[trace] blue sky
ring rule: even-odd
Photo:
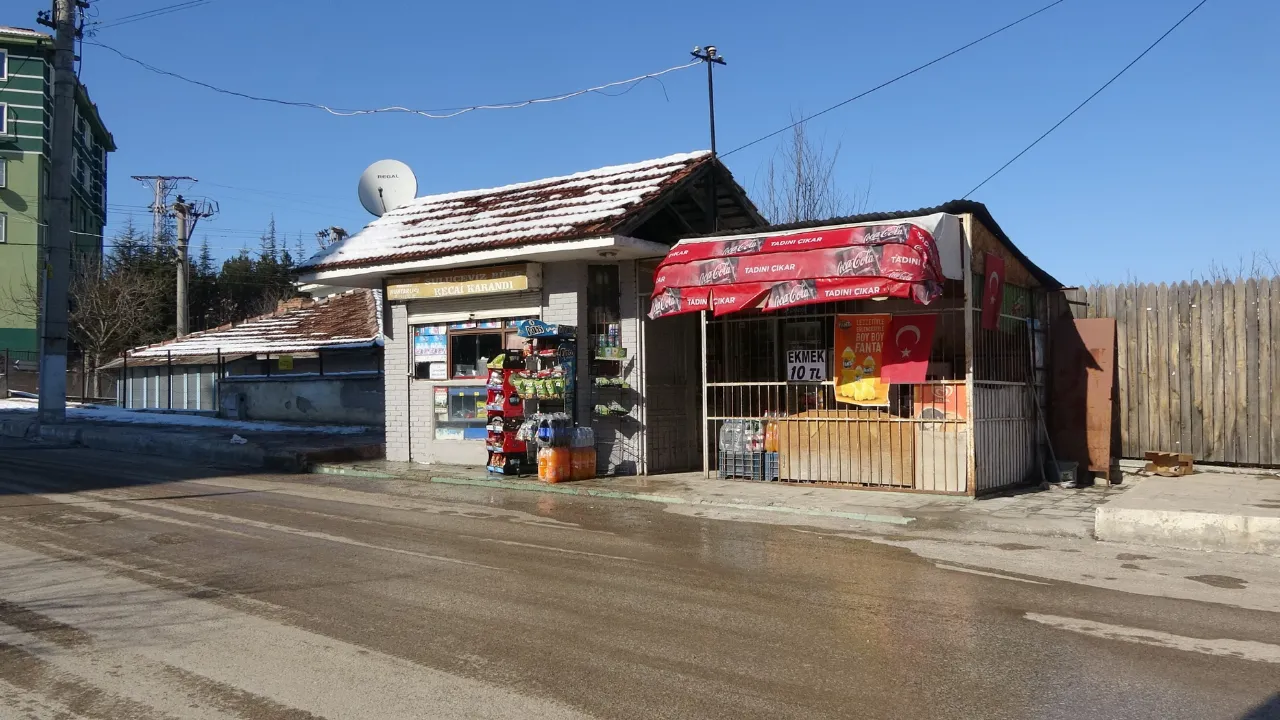
[[[350,107],[401,105],[437,108],[538,97],[638,75],[685,62],[694,44],[715,43],[730,64],[717,72],[717,132],[722,153],[788,123],[792,111],[815,112],[1041,7],[1048,0],[903,0],[899,2],[571,3],[431,3],[391,0],[376,4],[214,1],[205,6],[102,30],[96,40],[160,67],[243,92]],[[1072,120],[976,194],[1027,255],[1066,282],[1190,279],[1213,261],[1231,264],[1257,250],[1280,250],[1269,221],[1280,192],[1278,116],[1280,109],[1280,6],[1260,0],[1213,0]],[[83,77],[121,149],[110,158],[110,232],[136,207],[143,226],[150,195],[130,174],[182,174],[202,180],[192,193],[218,199],[224,212],[198,229],[222,257],[255,240],[273,212],[279,229],[312,245],[315,229],[333,224],[356,230],[370,219],[356,201],[355,183],[365,165],[388,156],[408,162],[418,174],[420,194],[498,185],[707,147],[705,79],[700,67],[648,81],[621,97],[590,96],[528,109],[480,112],[445,121],[393,114],[351,118],[227,97],[148,72],[98,47],[84,48]],[[916,209],[961,196],[1106,80],[1194,4],[1193,0],[1069,0],[1040,16],[895,85],[813,121],[810,132],[842,146],[838,180],[852,191],[871,183],[870,210]],[[725,159],[740,182],[751,190],[778,142],[769,140]],[[172,3],[176,0],[95,0],[94,10],[103,21]],[[0,23],[29,27],[47,1],[7,2]]]

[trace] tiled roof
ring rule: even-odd
[[[30,38],[34,38],[53,39],[50,35],[46,33],[32,29],[7,26],[0,26],[0,36],[8,36]]]
[[[359,232],[310,258],[303,266],[313,270],[374,265],[539,242],[593,238],[612,234],[646,203],[680,181],[711,156],[705,152],[695,152],[500,187],[421,197],[376,219]]]
[[[361,289],[350,291],[318,300],[304,299],[286,301],[274,312],[237,323],[128,351],[129,358],[157,358],[189,356],[231,355],[235,354],[305,352],[342,347],[370,347],[381,343],[380,324],[380,292]]]

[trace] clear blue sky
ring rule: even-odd
[[[1044,5],[1048,0],[903,0],[899,2],[570,3],[470,2],[295,3],[216,0],[206,6],[103,30],[96,39],[165,69],[249,93],[352,107],[398,104],[434,108],[537,97],[620,79],[682,63],[693,45],[715,43],[730,64],[717,73],[717,115],[722,153],[785,124],[794,110],[813,113]],[[1256,250],[1280,251],[1272,221],[1280,186],[1280,44],[1280,5],[1260,0],[1213,0],[1076,117],[976,194],[1026,253],[1065,282],[1189,279],[1213,260],[1230,264]],[[333,223],[354,231],[370,219],[356,202],[355,181],[366,164],[388,156],[406,161],[418,172],[420,194],[491,186],[707,147],[705,80],[701,68],[676,73],[615,98],[590,96],[542,107],[475,113],[447,121],[395,115],[347,118],[227,97],[148,72],[99,48],[85,47],[83,77],[119,145],[110,162],[110,231],[121,226],[131,205],[144,225],[149,194],[130,174],[185,174],[202,180],[195,193],[219,199],[224,213],[198,230],[222,257],[255,239],[273,211],[281,231],[305,234],[310,250],[315,230]],[[954,58],[812,122],[812,131],[842,145],[839,180],[852,190],[872,181],[870,210],[914,209],[959,197],[1106,80],[1194,4],[1193,0],[1071,0]],[[776,140],[727,157],[726,163],[750,191]],[[95,12],[105,21],[177,0],[95,0]],[[30,27],[44,0],[7,2],[0,23]]]

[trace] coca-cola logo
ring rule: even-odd
[[[737,262],[736,258],[726,258],[718,260],[707,262],[699,266],[698,279],[700,285],[709,285],[731,283],[736,280]]]
[[[868,228],[863,235],[863,242],[870,244],[879,244],[905,241],[908,235],[909,226],[904,224],[899,225],[879,226]]]
[[[769,303],[770,307],[782,307],[802,303],[816,298],[818,294],[814,280],[804,280],[778,285],[772,289]]]
[[[756,254],[763,248],[764,238],[749,238],[729,241],[724,245],[723,254],[727,256]]]
[[[884,273],[884,276],[889,278],[907,281],[916,280],[915,273],[901,270],[891,270]]]
[[[680,307],[680,297],[678,291],[673,289],[669,289],[653,299],[650,312],[651,317],[658,317],[679,311]]]
[[[837,259],[836,274],[840,276],[855,276],[874,275],[878,274],[878,259],[875,251],[870,248],[858,248],[837,253]]]

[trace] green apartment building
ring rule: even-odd
[[[50,173],[53,108],[52,36],[39,31],[0,26],[0,289],[8,289],[8,295],[22,295],[21,289],[36,283],[48,216],[47,192]],[[101,253],[106,215],[106,179],[107,154],[117,148],[83,85],[77,85],[75,117],[71,221],[74,253]],[[37,351],[38,331],[31,313],[14,313],[0,307],[0,350]]]

